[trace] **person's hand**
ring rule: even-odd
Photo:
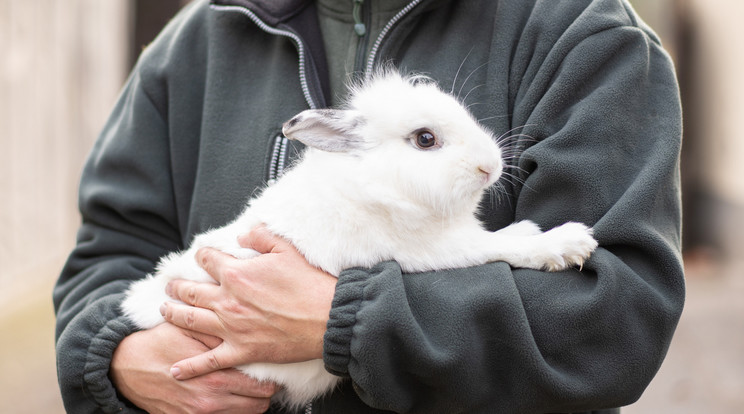
[[[171,281],[166,289],[169,295],[187,304],[166,303],[160,309],[167,321],[186,329],[221,338],[223,342],[214,349],[174,364],[171,372],[176,379],[187,379],[220,369],[255,362],[288,363],[323,358],[323,339],[335,290],[336,278],[309,264],[301,254],[287,241],[270,233],[265,227],[258,227],[239,239],[240,245],[258,251],[261,255],[251,259],[239,259],[214,249],[205,248],[198,251],[196,260],[220,285],[182,280]]]
[[[221,370],[185,381],[177,381],[169,372],[172,364],[180,359],[202,353],[219,344],[221,340],[191,333],[167,323],[163,323],[151,329],[137,332],[126,337],[115,350],[110,367],[110,376],[117,390],[132,403],[150,413],[262,413],[268,410],[270,397],[278,390],[274,383],[261,383],[233,369]]]

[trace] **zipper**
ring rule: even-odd
[[[365,79],[368,80],[371,78],[377,53],[384,39],[395,24],[409,13],[413,9],[423,1],[421,0],[414,0],[396,14],[385,26],[376,40],[371,49],[365,70]]]
[[[274,183],[281,176],[284,171],[285,167],[288,144],[289,140],[281,134],[279,134],[274,139],[274,145],[272,150],[267,183],[270,185]]]
[[[305,406],[303,414],[312,414],[312,401]]]
[[[306,101],[310,109],[318,109],[314,101],[310,92],[307,77],[305,55],[305,47],[301,39],[294,33],[288,30],[283,30],[272,27],[265,23],[253,12],[245,7],[230,5],[210,5],[210,8],[218,11],[233,12],[237,12],[246,16],[252,21],[262,30],[270,34],[286,37],[292,40],[297,48],[299,60],[299,72],[301,88]],[[279,133],[274,139],[274,144],[271,155],[267,182],[270,186],[280,177],[284,171],[287,158],[288,139]]]
[[[291,39],[295,44],[297,48],[299,57],[299,71],[301,87],[305,98],[308,104],[311,109],[317,109],[317,106],[313,100],[309,89],[306,71],[305,52],[305,47],[299,36],[292,32],[287,30],[283,30],[272,27],[263,22],[255,13],[245,7],[229,5],[210,5],[210,8],[220,11],[231,11],[240,13],[246,16],[256,24],[259,28],[268,33],[275,35],[283,36]]]
[[[303,94],[308,105],[312,109],[318,109],[313,99],[309,88],[306,70],[305,47],[301,39],[292,31],[279,29],[269,26],[264,22],[253,12],[245,7],[232,5],[213,5],[209,7],[218,11],[237,12],[246,16],[262,30],[270,34],[286,37],[293,41],[298,51],[299,59],[299,70],[300,82]],[[364,74],[365,80],[371,77],[378,51],[382,43],[394,25],[404,17],[423,0],[414,0],[401,10],[386,24],[370,50]],[[288,139],[280,134],[275,137],[272,151],[268,181],[270,185],[281,176],[285,168],[288,143]],[[365,42],[362,49],[361,56],[363,56],[369,36],[366,23],[362,19],[362,14],[366,19],[369,7],[364,5],[364,0],[354,0],[355,32],[361,37],[360,42]],[[359,63],[363,62],[363,58],[358,58]]]

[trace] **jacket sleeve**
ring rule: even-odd
[[[56,333],[57,370],[63,401],[68,412],[80,413],[99,412],[120,412],[128,407],[120,400],[107,375],[113,351],[123,338],[134,331],[134,327],[122,316],[119,305],[130,280],[141,278],[151,270],[159,257],[178,248],[179,233],[177,229],[172,185],[168,170],[169,160],[167,126],[161,113],[144,90],[139,72],[135,72],[128,82],[114,110],[85,165],[80,187],[79,203],[83,221],[77,237],[77,245],[71,254],[54,289],[53,296],[57,318]]]
[[[570,412],[623,406],[636,401],[657,371],[664,357],[684,303],[684,286],[680,250],[680,200],[678,155],[681,141],[681,120],[678,91],[671,62],[653,35],[640,24],[606,25],[599,18],[591,24],[575,23],[548,49],[534,47],[532,61],[523,56],[524,70],[514,73],[512,108],[514,126],[526,125],[524,132],[536,141],[522,153],[519,168],[523,185],[513,201],[516,219],[531,219],[547,229],[571,220],[592,224],[600,246],[583,268],[554,273],[512,268],[500,262],[464,269],[403,275],[397,263],[387,262],[370,269],[351,269],[341,274],[325,339],[325,360],[328,371],[350,377],[359,396],[370,406],[400,412]]]

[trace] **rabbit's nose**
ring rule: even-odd
[[[491,160],[480,163],[477,168],[477,173],[482,175],[484,185],[489,185],[496,181],[501,174],[502,170],[502,164],[500,159],[495,161],[491,161]]]
[[[493,167],[483,165],[479,165],[481,166],[478,166],[478,172],[483,175],[482,176],[483,184],[488,184],[491,180],[492,175],[494,171]]]

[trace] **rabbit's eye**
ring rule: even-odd
[[[427,130],[423,130],[416,132],[415,139],[415,145],[422,149],[428,149],[433,147],[437,145],[437,140],[435,136],[431,131]]]

